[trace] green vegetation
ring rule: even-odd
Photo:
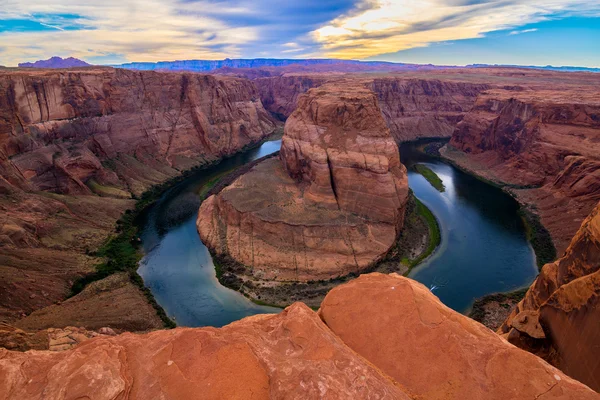
[[[430,184],[440,192],[445,192],[445,187],[442,181],[436,173],[432,170],[426,166],[422,164],[416,164],[414,167],[416,171],[422,175]]]
[[[433,251],[441,244],[441,232],[437,220],[431,211],[420,201],[415,196],[416,208],[417,213],[426,223],[429,230],[428,242],[426,250],[421,255],[411,262],[411,268],[417,265],[426,258],[433,253]]]
[[[538,267],[540,269],[547,263],[554,261],[557,257],[556,250],[549,232],[541,223],[538,216],[532,212],[522,207],[521,206],[519,213],[524,223],[527,237],[531,244],[535,253]]]
[[[163,309],[156,301],[150,290],[146,288],[141,277],[137,272],[139,262],[142,256],[138,234],[137,220],[144,210],[156,201],[166,190],[197,172],[217,164],[220,160],[214,161],[199,165],[183,172],[179,175],[160,184],[154,185],[139,197],[133,209],[127,210],[116,223],[116,236],[110,237],[96,252],[89,254],[102,258],[103,262],[96,265],[96,271],[80,278],[75,281],[71,288],[71,296],[78,294],[90,283],[101,280],[115,273],[124,272],[129,274],[131,282],[140,288],[163,322],[166,328],[172,328],[176,326],[175,322],[168,317]],[[208,196],[226,173],[216,177],[207,183],[200,194],[201,199]],[[269,137],[258,143],[244,147],[240,152],[259,146],[265,141],[272,139]],[[107,168],[114,168],[114,161],[110,160],[102,164]]]

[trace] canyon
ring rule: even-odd
[[[0,233],[0,322],[0,366],[0,398],[176,398],[270,397],[381,398],[598,398],[599,382],[597,324],[600,176],[600,101],[597,90],[600,76],[588,73],[565,73],[503,68],[401,70],[370,73],[309,69],[302,72],[285,67],[220,69],[220,74],[173,73],[92,67],[64,70],[0,70],[0,204],[4,217]],[[220,328],[160,330],[165,326],[135,271],[125,270],[94,281],[71,297],[76,280],[97,273],[104,254],[95,250],[125,227],[114,222],[130,215],[183,173],[206,166],[256,144],[278,129],[286,119],[280,155],[259,162],[202,203],[196,226],[204,242],[214,251],[216,266],[233,280],[258,287],[293,281],[329,280],[362,272],[385,255],[402,230],[409,194],[407,177],[395,144],[425,137],[449,138],[441,157],[511,193],[540,224],[530,229],[545,229],[560,258],[538,252],[538,260],[550,261],[497,333],[443,305],[426,287],[398,275],[367,274],[330,290],[317,312],[298,302],[277,315],[256,315]]]
[[[299,101],[298,107],[287,120],[281,146],[280,159],[269,159],[258,164],[219,193],[206,199],[200,208],[197,225],[202,240],[217,256],[230,258],[245,270],[241,275],[267,281],[305,281],[325,280],[360,272],[383,257],[390,248],[402,229],[408,192],[406,170],[400,162],[398,150],[379,109],[375,95],[367,88],[353,82],[340,82],[309,90]]]
[[[255,87],[247,81],[234,78],[178,73],[137,72],[107,68],[88,68],[80,70],[8,70],[0,74],[0,189],[2,193],[0,204],[4,217],[0,232],[1,250],[0,316],[6,323],[27,317],[23,324],[30,329],[43,329],[55,324],[106,324],[136,330],[161,327],[162,323],[153,312],[149,318],[131,311],[147,305],[146,296],[134,285],[122,283],[104,285],[96,291],[104,294],[105,302],[113,296],[122,300],[122,306],[105,313],[105,321],[89,320],[97,301],[92,297],[66,299],[75,280],[94,271],[96,265],[102,261],[93,252],[115,231],[115,223],[127,209],[131,209],[144,192],[195,167],[212,163],[260,141],[276,129],[275,123],[263,107]],[[31,313],[49,306],[57,318],[52,321]],[[68,308],[67,304],[79,301],[82,307]]]

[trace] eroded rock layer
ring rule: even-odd
[[[184,73],[137,72],[107,68],[88,68],[63,70],[9,70],[0,72],[0,210],[4,217],[0,230],[0,320],[11,321],[62,300],[68,295],[74,280],[92,271],[99,260],[89,256],[114,230],[115,223],[125,210],[134,206],[134,197],[192,167],[214,161],[259,141],[273,131],[275,125],[262,106],[255,86],[249,80]],[[127,298],[138,298],[139,289],[127,290]]]
[[[376,93],[380,109],[393,137],[399,142],[413,140],[425,137],[450,137],[457,124],[472,107],[479,93],[495,85],[489,83],[447,80],[428,78],[426,74],[420,76],[410,77],[396,76],[384,76],[372,79],[362,76],[352,78],[367,85]],[[344,75],[304,74],[286,74],[281,76],[259,78],[255,81],[265,108],[281,118],[286,118],[297,108],[299,96],[308,90],[336,80],[344,79]]]
[[[533,355],[516,348],[482,325],[446,307],[424,285],[398,275],[364,274],[349,283],[332,289],[323,301],[319,314],[329,328],[347,345],[420,398],[433,400],[446,399],[598,399],[600,395]]]
[[[73,349],[59,352],[31,351],[25,353],[0,350],[0,399],[76,398],[113,399],[312,399],[516,399],[599,399],[600,395],[533,355],[513,346],[480,324],[446,307],[423,285],[397,275],[370,274],[333,289],[328,295],[319,314],[298,302],[277,315],[259,315],[246,318],[222,328],[177,329],[140,335],[127,333],[114,337],[97,337],[85,340]]]
[[[298,108],[287,120],[279,159],[266,160],[239,178],[217,195],[206,200],[200,208],[197,225],[202,241],[218,255],[230,257],[247,268],[245,274],[256,278],[272,280],[322,280],[361,271],[384,255],[393,244],[402,225],[408,192],[407,172],[399,159],[398,149],[382,117],[374,93],[361,84],[350,81],[311,89],[300,101]]]
[[[550,232],[560,255],[564,250],[582,222],[600,199],[600,96],[589,86],[567,86],[558,91],[542,90],[491,90],[480,96],[473,108],[458,125],[445,155],[464,167],[500,184],[510,186],[511,190],[523,203],[532,204],[535,212],[541,216],[541,221]]]
[[[545,266],[524,297],[500,329],[498,333],[505,334],[510,341],[519,346],[542,355],[569,375],[585,383],[596,390],[600,390],[600,337],[598,333],[598,321],[600,321],[600,203],[582,224],[562,258]]]
[[[98,338],[86,341],[74,350],[56,353],[42,352],[17,353],[0,349],[0,399],[34,399],[41,398],[64,399],[84,398],[105,399],[348,399],[410,399],[403,388],[351,350],[325,326],[316,313],[301,303],[297,303],[278,315],[265,315],[250,317],[222,328],[182,329],[156,332],[144,335],[125,334],[109,339]]]

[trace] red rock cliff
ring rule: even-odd
[[[480,96],[473,108],[458,125],[452,137],[449,148],[444,154],[463,166],[487,178],[512,188],[512,192],[523,202],[534,206],[534,210],[541,215],[541,221],[549,230],[560,254],[566,247],[583,220],[600,199],[600,99],[596,92],[587,87],[566,87],[558,91],[540,90],[491,90]]]
[[[90,68],[78,70],[49,70],[5,71],[0,73],[0,207],[4,217],[0,230],[2,267],[0,271],[0,320],[10,321],[65,299],[75,279],[92,271],[98,260],[85,255],[97,248],[113,231],[115,221],[135,202],[130,198],[194,166],[219,159],[263,138],[275,128],[261,103],[255,86],[249,80],[184,73],[137,72],[104,68]],[[142,293],[136,289],[123,303],[146,303]],[[133,329],[148,326],[142,321]]]
[[[5,73],[0,75],[0,116],[0,150],[4,178],[19,188],[76,194],[93,193],[88,181],[105,182],[139,193],[152,181],[152,177],[131,175],[124,164],[140,162],[155,172],[166,174],[172,169],[186,169],[205,160],[232,154],[244,146],[257,141],[273,130],[274,126],[262,106],[256,89],[250,81],[232,78],[218,78],[210,75],[161,73],[108,69],[97,70]],[[112,168],[107,168],[101,164],[110,160]]]
[[[309,89],[320,86],[328,81],[332,82],[349,78],[365,82],[377,95],[380,109],[393,137],[399,142],[413,140],[424,137],[450,137],[457,124],[472,107],[479,93],[493,86],[485,83],[476,83],[448,80],[394,77],[383,77],[375,79],[368,79],[363,76],[308,74],[289,74],[281,76],[255,79],[264,107],[282,118],[288,117],[297,108],[299,96]]]
[[[394,242],[403,222],[408,186],[406,171],[399,159],[398,149],[379,111],[375,94],[360,84],[346,82],[312,89],[300,100],[298,108],[287,121],[279,160],[271,159],[259,164],[220,193],[207,199],[200,208],[197,225],[202,241],[218,255],[230,257],[245,266],[243,274],[253,279],[309,281],[327,279],[360,271],[385,255]]]
[[[485,399],[599,399],[600,395],[531,354],[516,348],[483,326],[447,308],[423,285],[396,275],[371,274],[363,276],[330,292],[319,315],[299,302],[277,315],[264,315],[249,317],[222,328],[177,329],[138,335],[128,333],[114,337],[98,337],[84,341],[74,349],[59,352],[31,351],[24,353],[0,350],[0,399],[52,399],[90,398],[99,399],[196,399]]]
[[[522,300],[500,329],[499,333],[506,334],[509,340],[518,346],[540,353],[569,375],[587,384],[596,390],[600,390],[600,338],[598,334],[598,323],[600,316],[600,203],[583,223],[564,255],[558,260],[545,266]]]

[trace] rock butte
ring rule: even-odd
[[[107,399],[193,398],[212,399],[266,399],[270,398],[345,399],[599,399],[600,395],[530,353],[516,348],[480,324],[447,308],[425,286],[397,275],[370,274],[333,289],[326,298],[319,315],[301,303],[295,303],[280,314],[249,317],[222,328],[180,328],[141,335],[126,333],[112,338],[98,337],[83,342],[74,349],[60,352],[32,351],[25,353],[0,350],[0,398]]]
[[[390,249],[402,227],[408,192],[407,170],[400,162],[398,149],[381,114],[374,93],[364,86],[349,81],[326,85],[310,90],[301,98],[297,109],[287,120],[279,158],[264,161],[239,178],[221,192],[207,199],[200,208],[197,227],[203,242],[218,255],[230,257],[247,267],[247,274],[261,279],[310,281],[327,279],[361,271],[382,257]]]
[[[600,314],[600,202],[582,225],[564,254],[559,260],[545,265],[523,299],[513,311],[498,333],[503,334],[511,343],[540,355],[573,377],[600,391],[600,336],[597,331]]]

